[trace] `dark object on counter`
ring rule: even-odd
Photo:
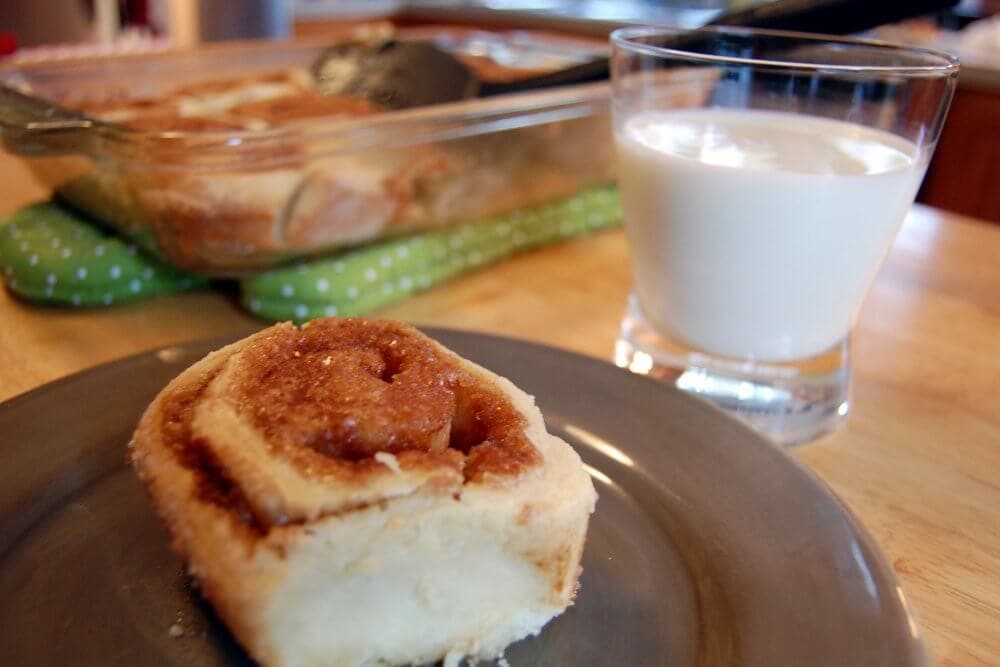
[[[959,0],[850,0],[777,0],[739,11],[722,14],[710,23],[716,25],[728,25],[831,34],[852,34],[890,23],[943,10],[956,5]]]
[[[762,5],[743,10],[722,13],[707,24],[839,35],[861,32],[878,26],[945,9],[957,4],[958,0],[884,0],[873,2],[869,0],[776,0]],[[609,77],[609,61],[605,57],[559,71],[498,86],[486,84],[480,89],[480,95],[485,96],[567,84],[603,80]],[[704,37],[696,31],[680,31],[673,40],[658,45],[667,48],[684,48],[697,50]]]
[[[345,94],[361,95],[382,106],[395,109],[608,79],[608,60],[603,58],[549,73],[503,82],[482,81],[452,55],[429,43],[392,41],[370,44],[357,42],[339,45],[324,52],[313,67],[321,91],[327,94]],[[710,24],[837,34],[848,34],[951,7],[956,0],[777,0],[760,6],[719,15]],[[679,31],[675,39],[660,46],[695,49],[704,37],[697,32]]]
[[[197,2],[198,20],[198,39],[203,42],[254,39],[281,39],[289,37],[291,25],[291,0],[213,0],[209,2]]]

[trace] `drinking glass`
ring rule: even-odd
[[[614,355],[617,365],[667,380],[728,410],[783,445],[807,441],[836,428],[848,414],[850,374],[850,334],[866,292],[916,194],[937,141],[957,79],[958,59],[935,51],[864,40],[774,31],[719,27],[688,31],[635,27],[612,33],[613,121],[624,215],[633,271],[633,286]]]

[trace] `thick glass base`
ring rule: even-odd
[[[836,429],[847,416],[850,373],[848,338],[817,357],[789,362],[760,362],[752,360],[724,358],[706,354],[662,336],[651,327],[642,313],[634,293],[630,298],[615,350],[615,363],[620,367],[672,383],[679,388],[707,399],[745,422],[777,443],[785,446],[808,442]]]

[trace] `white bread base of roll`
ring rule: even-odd
[[[266,662],[281,665],[345,665],[418,664],[444,659],[454,665],[464,656],[485,659],[499,657],[510,643],[539,632],[546,623],[565,609],[574,594],[587,517],[592,509],[584,501],[556,510],[542,501],[528,510],[513,498],[472,492],[450,506],[428,506],[427,502],[399,500],[385,510],[369,509],[344,519],[326,521],[289,556],[289,575],[269,599],[260,619],[266,636],[258,635],[260,643],[268,645]],[[518,523],[532,511],[547,519]],[[303,624],[302,618],[318,619]]]
[[[575,595],[588,520],[597,500],[593,485],[577,454],[563,441],[548,433],[533,399],[508,381],[452,354],[464,367],[496,384],[526,422],[525,434],[542,456],[543,464],[504,480],[462,485],[460,494],[419,492],[328,515],[303,523],[272,527],[263,535],[254,534],[225,508],[197,499],[197,478],[152,432],[163,412],[163,399],[173,388],[192,384],[221,364],[241,342],[206,357],[179,376],[150,406],[133,439],[133,464],[148,487],[157,510],[172,534],[174,549],[184,557],[207,598],[248,652],[262,664],[278,667],[416,665],[442,660],[450,667],[465,657],[472,661],[499,657],[510,643],[538,633],[547,622],[565,610]],[[383,452],[375,458],[392,470],[395,457]]]

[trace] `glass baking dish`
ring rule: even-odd
[[[593,84],[464,101],[353,118],[314,118],[260,130],[175,132],[142,131],[65,111],[51,100],[144,96],[176,86],[291,67],[307,68],[329,43],[261,43],[217,47],[197,51],[0,68],[0,130],[7,150],[27,158],[32,170],[65,202],[118,229],[177,266],[211,275],[237,275],[286,261],[421,228],[471,221],[564,196],[614,178],[607,85]],[[506,37],[476,33],[477,39],[449,37],[442,42],[450,48],[473,48],[472,55],[484,55],[490,46],[508,54],[528,56],[543,43],[516,36],[505,45],[496,41]],[[530,61],[560,53],[574,59],[561,42]]]

